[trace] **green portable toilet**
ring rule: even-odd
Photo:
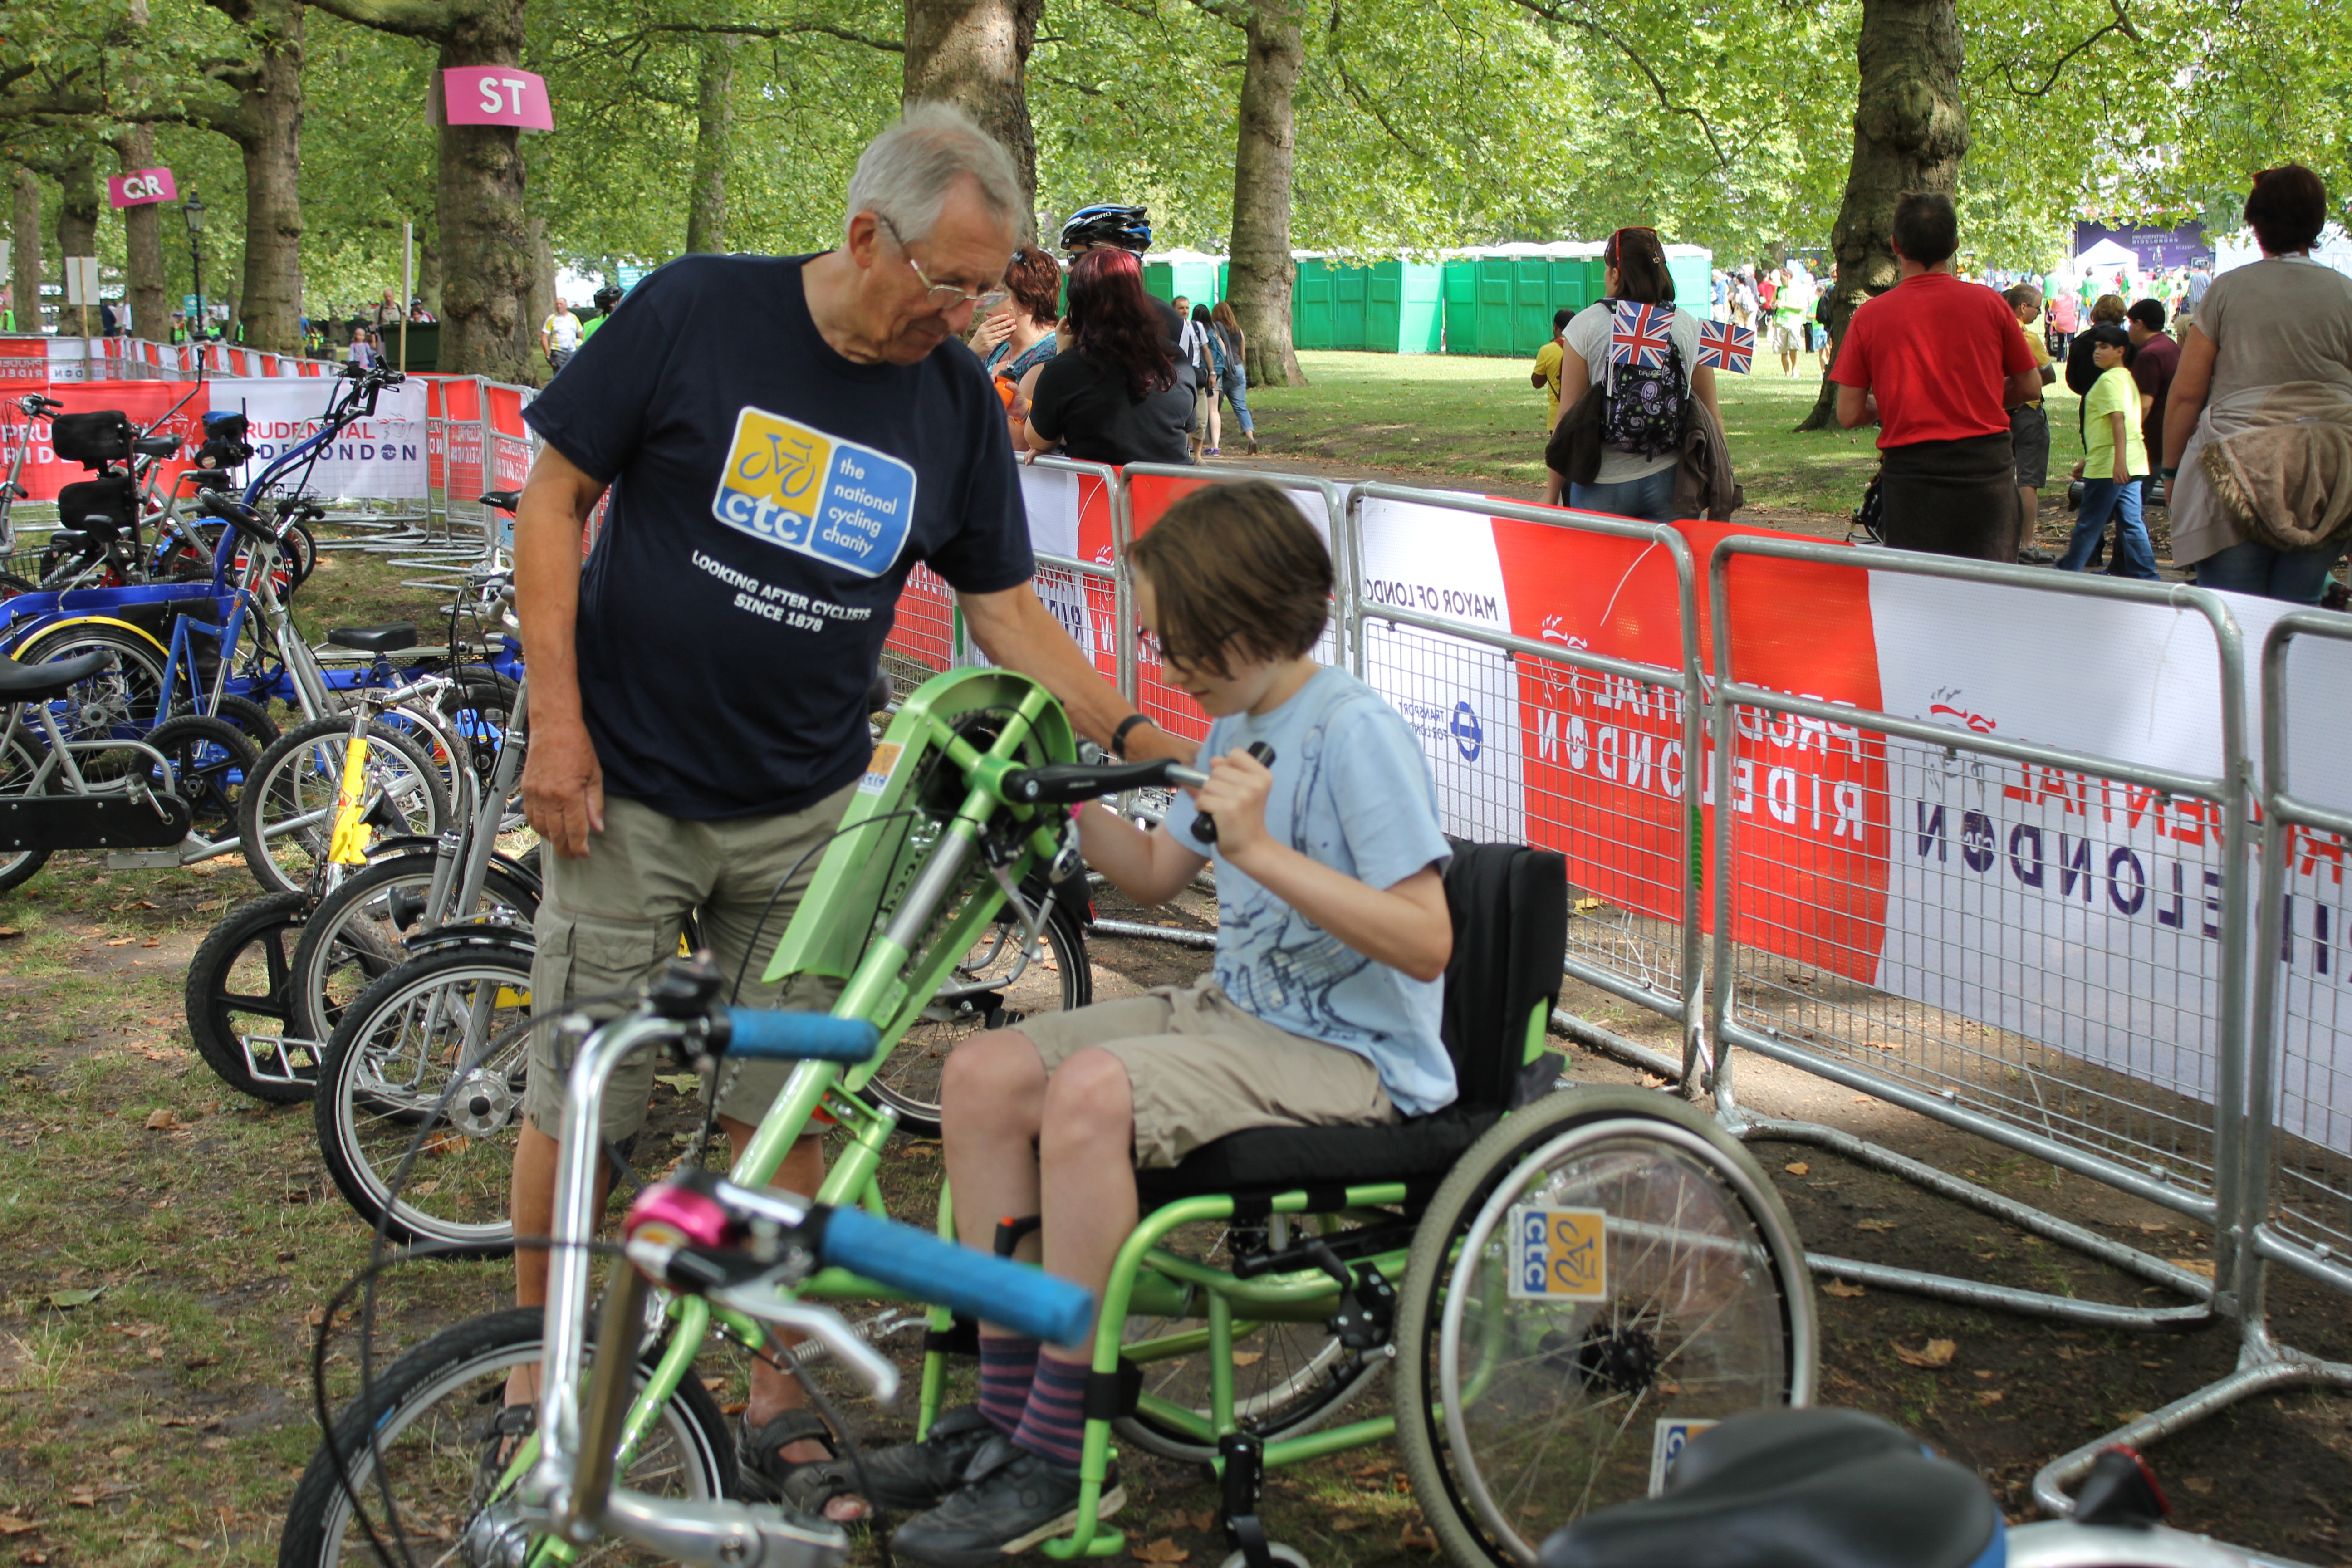
[[[1339,268],[1333,269],[1332,348],[1358,352],[1381,346],[1367,340],[1367,321],[1370,269],[1359,266]]]
[[[1551,336],[1551,258],[1544,257],[1516,257],[1510,262],[1513,289],[1510,338],[1501,352],[1516,356],[1533,356]]]
[[[1712,314],[1712,251],[1695,247],[1673,246],[1667,247],[1667,267],[1675,284],[1677,303],[1684,308],[1696,310],[1703,321]]]
[[[1210,258],[1172,257],[1158,260],[1145,260],[1143,269],[1146,292],[1165,301],[1181,295],[1194,303],[1214,304],[1221,298],[1219,265]]]
[[[1333,268],[1324,258],[1310,257],[1298,259],[1293,285],[1293,342],[1297,349],[1328,350],[1335,346],[1334,311],[1335,280]]]
[[[1367,334],[1368,346],[1384,353],[1423,353],[1437,352],[1440,345],[1442,278],[1439,266],[1397,259],[1381,263],[1370,269]]]
[[[1450,258],[1442,263],[1443,340],[1444,352],[1454,354],[1475,354],[1477,351],[1476,307],[1477,294],[1477,259],[1466,257]]]
[[[1477,347],[1471,352],[1489,355],[1509,354],[1512,339],[1513,262],[1509,258],[1490,257],[1479,258],[1476,309]]]

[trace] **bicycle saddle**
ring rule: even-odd
[[[1858,1411],[1806,1408],[1737,1415],[1689,1441],[1660,1497],[1597,1511],[1550,1536],[1539,1552],[1539,1568],[1969,1568],[2002,1562],[2006,1544],[2001,1517],[1984,1481],[1965,1467],[1929,1456],[1901,1428]]]
[[[520,503],[520,490],[504,489],[489,491],[479,498],[481,503],[501,510],[512,512]]]
[[[182,444],[179,437],[168,434],[138,437],[131,444],[133,453],[167,458],[176,456]]]
[[[0,655],[0,698],[14,700],[37,700],[63,696],[76,684],[117,665],[117,655],[110,649],[101,649],[70,658],[33,664],[24,663],[5,655]]]
[[[417,627],[411,622],[396,622],[367,626],[334,628],[326,633],[325,642],[339,647],[374,653],[387,653],[416,647],[418,640]]]

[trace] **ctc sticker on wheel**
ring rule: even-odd
[[[747,535],[872,578],[890,570],[908,539],[918,479],[911,466],[881,451],[837,437],[784,416],[747,405],[740,410],[728,458],[711,507],[718,521]]]
[[[1516,1205],[1509,1215],[1509,1295],[1515,1299],[1591,1301],[1607,1298],[1604,1210]]]

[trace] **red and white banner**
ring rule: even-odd
[[[33,502],[55,500],[63,486],[89,479],[93,471],[78,462],[58,459],[51,443],[48,421],[28,421],[16,405],[16,398],[37,389],[58,399],[68,414],[117,409],[142,428],[159,419],[196,388],[188,382],[140,381],[117,383],[30,385],[20,383],[0,385],[0,451],[13,452],[21,442],[30,442],[20,480]],[[161,431],[180,435],[184,455],[201,439],[202,398],[191,398]],[[163,484],[168,489],[191,464],[175,458],[164,466]]]

